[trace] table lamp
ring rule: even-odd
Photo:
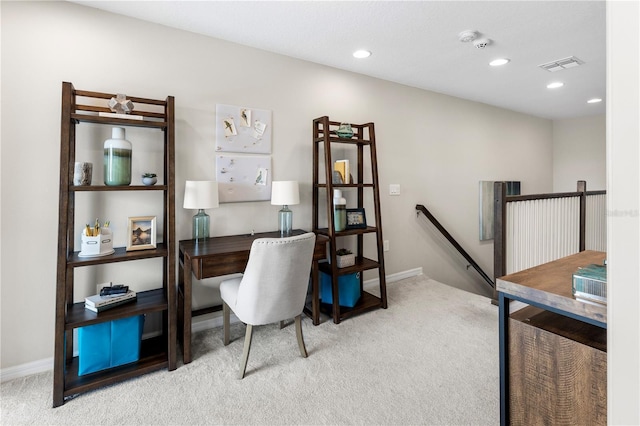
[[[186,209],[198,209],[198,213],[193,216],[193,239],[197,241],[205,240],[209,238],[210,222],[210,217],[204,211],[204,209],[216,208],[219,207],[218,194],[218,184],[214,181],[186,181],[185,186],[185,194],[183,207]]]
[[[286,237],[291,236],[292,228],[292,211],[287,207],[290,205],[295,205],[299,204],[299,187],[297,181],[272,181],[271,205],[282,205],[283,207],[279,212],[279,228],[281,237]]]

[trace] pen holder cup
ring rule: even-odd
[[[113,248],[113,244],[111,231],[107,228],[102,228],[100,231],[100,235],[94,237],[85,235],[85,230],[82,231],[81,242],[81,251],[78,256],[82,257],[101,256],[110,254],[114,252]]]

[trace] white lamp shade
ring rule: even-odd
[[[272,181],[271,205],[296,205],[300,203],[299,194],[299,187],[297,181]]]
[[[186,181],[185,186],[185,192],[183,208],[188,209],[210,209],[219,207],[218,189],[218,185],[216,181]]]

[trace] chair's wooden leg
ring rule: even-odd
[[[230,309],[228,305],[223,300],[223,341],[225,346],[229,344],[229,331],[230,313]]]
[[[245,337],[244,348],[242,357],[240,365],[239,375],[239,379],[243,379],[245,375],[246,368],[251,345],[252,337],[253,326],[247,323],[246,328],[246,332]]]
[[[299,315],[295,317],[296,334],[301,356],[306,358],[308,356],[305,345],[303,337],[301,321],[301,315]]]

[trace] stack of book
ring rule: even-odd
[[[133,302],[137,300],[137,295],[135,291],[129,290],[125,293],[123,293],[103,296],[99,295],[90,296],[85,298],[85,308],[91,311],[98,313],[121,305],[127,303]]]
[[[572,293],[576,299],[583,302],[607,305],[607,270],[606,265],[591,264],[587,266],[580,268],[573,274]]]

